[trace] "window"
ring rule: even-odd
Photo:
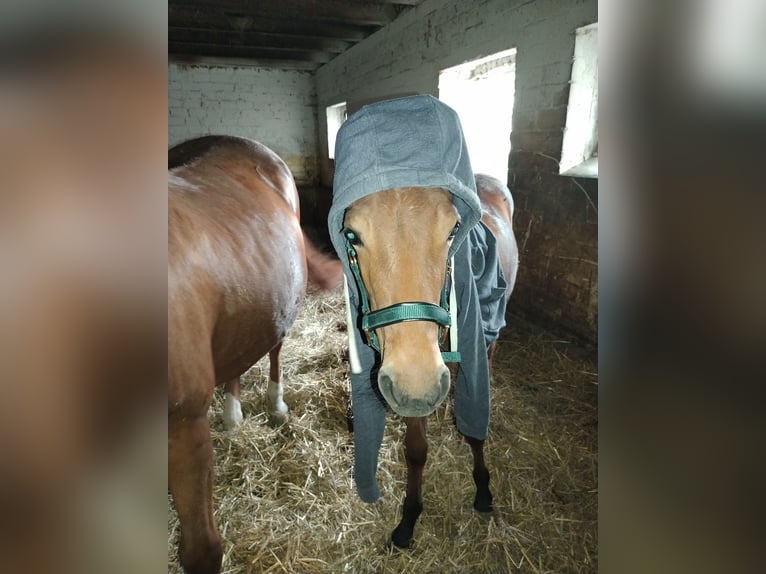
[[[508,162],[511,144],[510,139],[515,89],[515,48],[440,71],[439,79],[439,98],[457,112],[460,118],[474,172],[487,174],[506,182],[508,173]]]
[[[564,175],[598,178],[598,22],[576,29],[575,47],[566,123],[563,140],[560,173]]]
[[[347,106],[345,101],[326,108],[327,129],[328,147],[328,154],[330,159],[334,159],[335,142],[338,130],[347,117]]]

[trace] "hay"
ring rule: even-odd
[[[597,568],[597,384],[595,361],[565,341],[558,341],[518,320],[505,330],[494,360],[492,420],[486,451],[496,511],[487,519],[472,510],[473,492],[471,451],[455,430],[448,405],[428,419],[429,453],[424,482],[424,510],[415,530],[415,547],[407,552],[387,550],[386,543],[400,516],[407,471],[402,454],[403,422],[389,414],[380,460],[379,482],[383,499],[371,505],[358,501],[352,479],[352,438],[347,429],[347,412],[349,391],[342,297],[336,293],[309,297],[285,344],[282,357],[286,401],[291,409],[289,422],[277,429],[268,426],[263,398],[268,372],[267,358],[253,367],[245,376],[242,398],[246,421],[232,434],[222,431],[220,392],[210,413],[215,454],[214,514],[225,543],[224,570],[226,574],[284,572],[294,573],[357,572],[423,573],[516,572],[595,572]],[[181,573],[177,560],[178,521],[169,501],[168,545],[170,574]]]

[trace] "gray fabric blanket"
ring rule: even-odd
[[[354,278],[350,270],[342,231],[346,209],[355,201],[371,193],[401,187],[443,188],[449,190],[461,218],[461,225],[449,252],[455,257],[454,278],[457,300],[458,342],[461,359],[455,383],[455,413],[458,430],[465,435],[480,439],[486,438],[489,424],[490,393],[486,348],[498,335],[505,322],[505,281],[500,271],[495,240],[490,231],[480,222],[481,210],[465,142],[457,114],[450,108],[431,96],[412,96],[365,106],[342,124],[336,140],[333,200],[328,219],[331,240],[343,264],[349,287],[351,322],[358,328],[349,330],[349,337],[354,337],[362,368],[360,373],[351,373],[355,455],[354,474],[359,497],[366,502],[374,502],[380,497],[376,477],[378,454],[383,436],[387,406],[378,389],[377,372],[380,362],[378,353],[364,343],[360,328],[360,298]]]

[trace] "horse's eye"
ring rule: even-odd
[[[354,231],[347,228],[343,232],[345,236],[348,240],[353,246],[361,246],[362,242],[360,236]]]
[[[460,222],[457,222],[450,233],[449,238],[448,236],[448,241],[452,241],[457,233],[460,227]]]

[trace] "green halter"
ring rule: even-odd
[[[449,307],[449,295],[451,272],[451,266],[448,260],[444,283],[441,291],[440,305],[423,302],[402,302],[374,311],[370,309],[369,298],[359,268],[356,251],[351,242],[357,237],[353,231],[346,229],[344,233],[350,268],[358,285],[361,300],[362,312],[362,328],[369,344],[372,348],[381,353],[378,337],[375,330],[383,327],[402,322],[426,320],[437,323],[439,327],[439,339],[440,345],[444,342],[447,331],[451,324],[451,319]],[[445,362],[460,362],[460,352],[441,352],[442,357]]]

